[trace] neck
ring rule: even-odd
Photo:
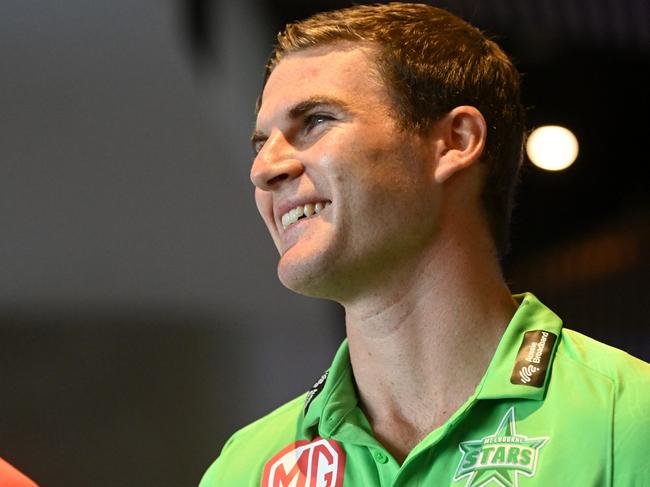
[[[392,270],[385,286],[345,304],[347,332],[352,366],[359,393],[361,406],[365,411],[377,437],[397,459],[404,458],[410,449],[431,431],[444,422],[472,393],[484,374],[499,341],[517,306],[504,282],[488,241],[474,238],[468,235],[454,235],[438,239],[435,248],[428,249],[412,262],[398,271]]]

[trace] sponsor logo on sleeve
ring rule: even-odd
[[[494,434],[475,440],[461,442],[459,446],[462,455],[453,480],[455,482],[468,477],[465,487],[479,487],[493,485],[504,487],[518,487],[518,476],[523,475],[531,478],[535,475],[540,449],[549,441],[550,437],[540,437],[532,438],[516,433],[515,408],[511,407],[502,419]]]
[[[342,487],[345,467],[345,453],[339,444],[335,440],[316,437],[313,441],[301,440],[288,445],[267,462],[263,472],[262,487]]]
[[[515,363],[510,380],[512,384],[533,386],[534,387],[543,387],[546,377],[548,367],[553,346],[557,338],[556,334],[543,330],[534,330],[525,333]]]

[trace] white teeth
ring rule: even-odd
[[[304,206],[300,206],[290,210],[290,215],[292,220],[295,221],[304,215]]]
[[[294,223],[303,216],[310,217],[320,212],[332,202],[327,202],[309,203],[305,205],[300,205],[283,214],[281,218],[281,222],[284,228],[285,228]]]

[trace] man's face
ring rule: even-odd
[[[285,286],[304,294],[329,298],[344,302],[388,276],[390,272],[418,254],[435,231],[438,191],[435,186],[429,146],[421,137],[401,131],[390,114],[390,102],[386,88],[373,76],[371,48],[310,48],[290,54],[279,63],[270,76],[264,90],[253,141],[258,152],[251,170],[257,206],[280,253],[278,275]]]

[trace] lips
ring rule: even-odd
[[[303,204],[299,204],[284,212],[281,216],[281,222],[284,230],[301,219],[309,218],[315,215],[319,215],[322,210],[331,204],[331,201],[327,200],[310,202]]]

